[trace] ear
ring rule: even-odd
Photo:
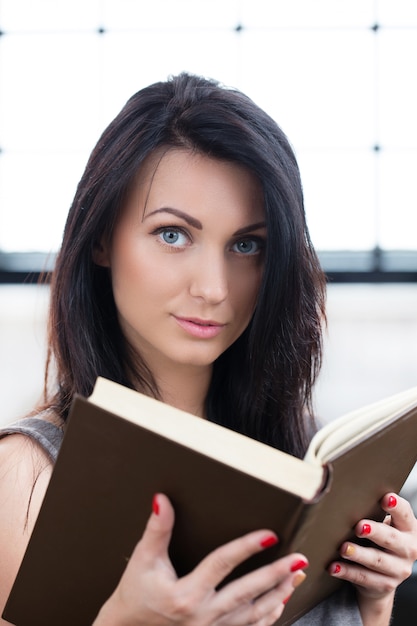
[[[109,246],[107,242],[103,238],[94,244],[93,253],[93,260],[95,264],[104,267],[110,267],[110,255]]]

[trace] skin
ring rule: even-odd
[[[329,568],[330,574],[351,582],[356,586],[359,606],[364,625],[385,626],[389,624],[394,600],[395,590],[401,582],[410,576],[413,564],[417,557],[417,521],[409,503],[395,494],[389,493],[382,499],[381,504],[387,515],[383,523],[377,523],[372,520],[360,520],[355,529],[357,537],[371,540],[375,545],[367,548],[349,541],[340,547],[340,554],[344,561],[333,563]]]
[[[12,435],[1,440],[0,445],[0,594],[0,615],[2,611],[25,550],[51,475],[52,467],[47,457],[41,449],[32,445],[26,438],[20,435]],[[9,624],[4,620],[0,619],[0,624]],[[34,487],[34,478],[39,474]]]
[[[132,346],[143,355],[157,381],[164,401],[204,418],[204,400],[210,380],[213,362],[245,329],[253,313],[262,276],[262,243],[266,238],[261,192],[257,180],[242,167],[182,151],[169,151],[150,158],[136,181],[111,241],[102,241],[95,251],[95,262],[110,270],[121,327]],[[218,585],[237,564],[279,540],[270,529],[261,529],[218,548],[185,577],[178,579],[167,554],[174,521],[174,510],[164,494],[157,494],[147,527],[132,555],[118,586],[98,614],[93,626],[237,626],[250,624],[270,626],[280,617],[293,591],[308,575],[308,564],[303,554],[292,554],[245,576],[217,590]],[[388,493],[381,503],[388,515],[384,524],[362,519],[356,527],[357,535],[371,539],[374,546],[365,548],[353,543],[341,545],[342,561],[329,565],[329,573],[356,585],[364,626],[389,626],[395,587],[410,574],[412,565],[417,556],[417,522],[407,501]],[[0,441],[0,609],[4,604],[33,527],[52,469],[43,452],[18,434]],[[34,478],[40,471],[39,477],[32,492]]]
[[[263,253],[266,237],[262,196],[258,181],[247,170],[234,164],[209,159],[183,151],[173,150],[149,158],[138,177],[110,244],[103,243],[96,255],[96,261],[111,270],[113,290],[121,326],[131,345],[142,355],[156,378],[164,400],[202,417],[204,401],[211,378],[213,362],[241,335],[252,317],[262,277]],[[202,322],[210,322],[211,326],[201,327]]]

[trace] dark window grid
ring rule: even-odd
[[[417,250],[401,251],[389,250],[383,250],[377,245],[374,249],[361,251],[339,250],[318,251],[321,261],[329,282],[417,282]],[[0,283],[32,283],[42,281],[48,282],[50,274],[53,268],[54,255],[47,255],[41,252],[37,253],[6,253],[0,251]],[[377,97],[378,85],[376,81],[375,108],[375,132],[376,142],[372,147],[376,156],[384,149],[378,140],[378,120]],[[382,31],[380,25],[376,23],[370,27],[375,34],[376,52],[375,56],[376,68],[376,77],[378,73],[377,35]],[[96,32],[100,37],[111,31],[99,26]],[[239,23],[234,30],[238,34],[245,30],[244,26]],[[0,30],[0,37],[8,34]],[[0,159],[2,151],[0,145]]]

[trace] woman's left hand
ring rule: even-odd
[[[408,501],[392,493],[387,493],[380,503],[387,515],[383,523],[365,519],[360,521],[355,528],[356,535],[361,539],[365,538],[371,541],[373,545],[365,547],[352,541],[346,542],[341,546],[340,552],[343,561],[332,562],[328,572],[333,576],[353,583],[357,590],[359,606],[364,624],[380,625],[389,624],[395,591],[399,584],[409,577],[414,563],[417,559],[417,520]]]

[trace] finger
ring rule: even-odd
[[[229,612],[221,619],[217,622],[221,626],[225,625],[230,626],[240,626],[243,624],[249,624],[253,625],[262,624],[273,624],[282,615],[286,603],[290,597],[292,592],[289,587],[287,595],[285,595],[274,588],[255,601],[248,602],[240,605],[235,611]]]
[[[330,565],[328,569],[331,576],[344,580],[362,589],[362,591],[368,595],[385,595],[395,590],[399,583],[398,577],[386,575],[358,565],[344,562],[335,562]]]
[[[389,524],[384,522],[380,523],[370,520],[365,519],[358,523],[355,529],[356,534],[359,538],[370,540],[380,548],[388,551],[400,553],[404,541],[401,536],[401,532]],[[348,557],[350,555],[357,554],[356,544],[347,542],[341,548],[341,554]],[[404,557],[407,551],[404,549]],[[363,552],[359,549],[359,553]]]
[[[216,599],[217,611],[224,615],[228,626],[234,626],[234,624],[253,624],[264,623],[273,624],[281,615],[293,592],[306,578],[306,574],[299,568],[301,563],[307,563],[302,555],[292,555],[254,572],[230,584],[219,592]],[[260,582],[260,574],[263,574],[263,583]]]
[[[387,493],[381,501],[382,508],[391,516],[391,525],[401,531],[410,531],[417,527],[417,522],[414,513],[410,504],[408,501],[394,493]]]
[[[379,553],[383,550],[405,559],[413,560],[417,559],[416,538],[415,534],[408,531],[403,531],[386,522],[380,523],[370,520],[363,520],[356,526],[355,531],[358,537],[370,540],[380,548]],[[342,546],[342,550],[350,550],[353,554],[355,544],[346,543],[347,548]]]
[[[303,570],[308,567],[308,563],[304,555],[296,553],[279,559],[268,565],[261,567],[230,583],[218,593],[219,601],[223,600],[222,596],[229,598],[229,610],[233,610],[233,602],[238,603],[256,600],[266,593],[273,589],[279,588],[282,600],[287,597],[297,584],[300,584],[305,577]],[[298,574],[302,574],[301,578]]]
[[[189,576],[193,576],[193,584],[200,585],[201,589],[209,590],[217,587],[224,579],[229,574],[241,563],[255,554],[269,548],[278,543],[278,538],[274,532],[266,530],[251,533],[230,542],[216,549],[201,561]]]
[[[290,600],[293,592],[299,586],[306,580],[306,575],[303,570],[286,577],[282,583],[260,597],[252,604],[252,612],[249,617],[252,621],[259,615],[262,617],[270,616],[275,621],[280,617],[285,607]]]
[[[369,570],[371,570],[380,574],[392,576],[398,573],[400,564],[397,555],[384,551],[376,547],[365,547],[352,542],[347,542],[342,545],[340,553],[345,560],[353,562]]]
[[[137,547],[142,556],[146,555],[153,560],[157,557],[167,557],[168,551],[175,519],[174,510],[168,498],[163,494],[155,494],[152,503],[152,512],[149,518],[144,532],[142,538]]]

